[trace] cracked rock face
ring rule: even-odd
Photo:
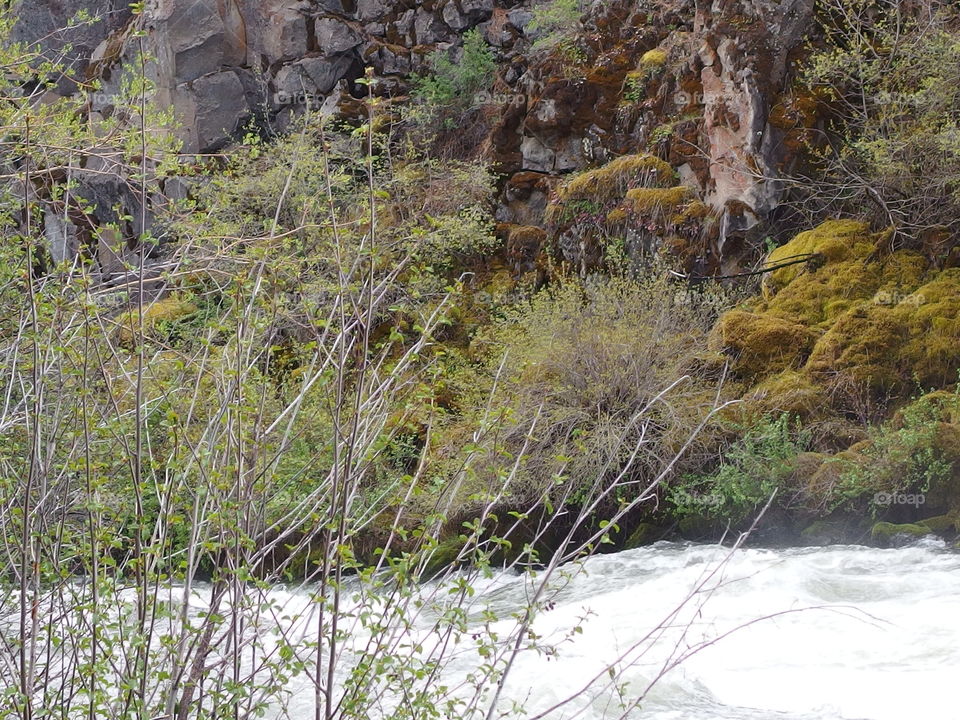
[[[362,76],[366,65],[371,65],[379,76],[403,78],[419,67],[432,47],[455,43],[462,32],[488,20],[495,9],[494,0],[442,0],[425,3],[399,3],[392,0],[152,0],[141,17],[132,17],[125,2],[78,0],[20,0],[17,39],[37,40],[67,23],[77,11],[87,11],[99,20],[65,34],[60,46],[73,41],[72,62],[103,82],[103,98],[119,91],[121,66],[134,65],[141,46],[151,59],[146,72],[156,88],[157,103],[177,110],[185,153],[213,152],[227,143],[259,108],[269,108],[261,121],[281,123],[307,106],[334,107],[328,100]],[[96,110],[109,114],[111,103],[102,101]],[[44,46],[56,51],[56,41],[44,39]],[[144,38],[135,37],[133,30],[145,30]]]
[[[732,238],[743,239],[777,207],[783,190],[777,175],[787,156],[784,131],[770,124],[771,108],[789,83],[791,57],[812,25],[813,0],[601,0],[589,4],[576,40],[586,62],[529,52],[533,35],[525,33],[533,17],[526,0],[150,0],[142,16],[133,17],[122,0],[19,0],[18,38],[34,41],[66,23],[77,10],[86,10],[99,21],[76,29],[70,61],[102,82],[103,96],[92,108],[107,116],[111,111],[109,98],[120,89],[123,65],[135,66],[141,46],[150,59],[145,72],[156,89],[156,104],[175,109],[185,154],[213,152],[227,145],[253,118],[262,127],[280,131],[307,106],[325,113],[348,112],[363,89],[356,83],[369,66],[381,81],[376,92],[402,94],[431,51],[456,46],[464,30],[478,26],[497,53],[500,66],[497,94],[523,100],[499,109],[488,138],[488,160],[507,177],[529,174],[557,177],[628,154],[648,151],[664,158],[721,220],[713,252],[721,256]],[[505,190],[501,215],[533,225],[540,215],[546,196],[541,188],[527,195]],[[58,247],[69,248],[68,233],[52,229]],[[43,42],[54,50],[70,40],[56,36]],[[624,101],[631,82],[639,99]]]
[[[778,168],[781,158],[779,133],[768,123],[769,111],[786,75],[789,52],[799,45],[812,20],[814,0],[786,0],[779,2],[756,0],[715,0],[697,9],[695,32],[706,40],[697,53],[703,66],[700,76],[703,90],[704,124],[710,167],[706,199],[713,207],[723,210],[720,245],[732,234],[745,232],[777,207],[782,193]],[[731,24],[723,19],[732,16],[752,19],[751,23]]]
[[[41,41],[45,50],[56,57],[62,54],[64,62],[82,75],[96,47],[109,36],[127,23],[131,14],[127,0],[16,0],[12,4],[12,16],[16,18],[12,31],[12,39],[19,42],[30,43]],[[68,91],[73,89],[69,83],[61,83],[61,90]],[[82,16],[87,18],[69,27],[71,20]]]

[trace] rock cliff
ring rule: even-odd
[[[91,18],[43,43],[59,51],[101,87],[91,98],[90,112],[109,117],[126,67],[135,66],[142,52],[157,105],[176,111],[185,155],[216,153],[244,131],[282,132],[294,116],[308,108],[350,117],[366,89],[356,83],[371,67],[379,94],[402,102],[413,74],[437,47],[455,52],[464,31],[477,26],[496,50],[500,69],[490,98],[507,100],[486,108],[485,137],[471,147],[505,176],[497,218],[508,227],[545,227],[544,213],[560,176],[643,152],[671,165],[676,180],[711,210],[695,240],[679,236],[658,222],[644,222],[639,243],[672,247],[689,271],[712,272],[735,265],[744,252],[755,248],[784,193],[779,175],[795,154],[793,136],[816,122],[816,108],[798,111],[789,90],[793,64],[812,23],[813,0],[594,0],[560,47],[536,47],[530,1],[495,0],[150,0],[142,14],[133,15],[118,2],[20,0],[17,35],[25,41],[44,39],[82,10]],[[583,250],[564,243],[562,228],[552,228],[562,259],[585,268],[591,263]],[[60,93],[77,92],[77,84],[61,83]]]

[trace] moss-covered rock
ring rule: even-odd
[[[849,259],[852,256],[865,256],[872,248],[869,238],[869,226],[862,222],[851,220],[827,221],[815,229],[801,233],[787,243],[771,252],[768,258],[768,266],[774,266],[810,255],[819,255],[827,262],[837,262]],[[763,287],[765,296],[772,296],[804,272],[806,265],[798,264],[779,269],[766,276]]]
[[[813,381],[810,376],[796,370],[787,370],[764,380],[750,393],[745,397],[746,401],[757,406],[764,412],[781,413],[785,412],[798,417],[806,421],[823,415],[829,408],[829,401],[822,387]]]
[[[871,537],[874,541],[884,543],[889,543],[894,540],[897,536],[920,537],[931,534],[931,530],[926,525],[909,523],[905,524],[898,524],[882,521],[874,524],[871,530]]]
[[[928,528],[931,532],[939,534],[949,533],[958,530],[958,515],[954,514],[945,514],[924,519],[916,524]]]
[[[931,508],[943,508],[953,512],[960,511],[960,424],[939,422],[934,425],[930,446],[930,457],[944,468],[944,472],[934,479],[925,493],[925,505]]]
[[[896,360],[902,345],[908,337],[908,331],[890,308],[875,306],[861,306],[841,316],[818,341],[810,354],[806,369],[836,380],[838,375],[857,384],[879,391],[886,391],[894,388],[902,377],[901,368],[897,367]]]
[[[941,388],[956,382],[960,365],[960,269],[948,269],[907,296],[894,305],[862,303],[840,316],[817,343],[810,355],[807,368],[811,371],[835,376],[839,374],[881,392],[900,391],[917,384],[925,388]]]
[[[908,337],[900,350],[898,360],[905,371],[923,387],[941,387],[957,382],[960,368],[960,268],[951,268],[940,273],[932,281],[919,287],[913,295],[905,298],[894,308],[897,318],[906,329]]]
[[[822,546],[848,542],[852,536],[858,535],[861,528],[847,519],[824,518],[813,522],[801,531],[800,536],[804,544]]]
[[[548,208],[548,219],[555,217],[561,205],[574,201],[590,201],[601,205],[610,202],[620,202],[631,189],[638,187],[661,187],[674,178],[673,169],[669,164],[651,155],[639,154],[622,156],[601,167],[580,173],[559,187],[556,192],[555,202]]]
[[[627,538],[623,545],[624,549],[634,549],[651,543],[654,539],[656,530],[655,526],[649,523],[640,522]]]
[[[905,252],[877,256],[875,251],[878,238],[869,234],[866,226],[861,223],[834,221],[820,226],[817,230],[802,234],[770,255],[769,264],[774,265],[812,255],[808,262],[781,268],[770,274],[764,282],[764,302],[757,307],[763,311],[825,330],[840,316],[862,306],[890,306],[897,300],[908,296],[922,281],[926,266],[926,259],[917,253]]]
[[[733,367],[736,372],[747,377],[755,377],[783,371],[803,364],[816,339],[816,333],[801,324],[773,316],[740,310],[735,310],[724,314],[713,329],[710,340],[710,350],[722,351],[733,357]]]
[[[423,577],[428,579],[436,576],[458,563],[462,551],[464,547],[465,538],[457,536],[439,542],[431,551],[423,572]]]
[[[692,190],[688,187],[683,185],[667,188],[635,188],[626,193],[626,203],[634,212],[643,213],[670,211],[676,209],[686,200],[692,196]]]
[[[899,409],[894,415],[891,421],[894,427],[903,427],[911,413],[917,413],[936,421],[955,424],[960,424],[960,393],[955,391],[937,390],[920,396],[908,406]]]
[[[639,63],[642,68],[653,68],[662,66],[666,64],[668,57],[666,52],[661,49],[652,49],[642,55]]]
[[[155,337],[161,334],[164,328],[182,320],[196,312],[198,308],[192,302],[179,296],[170,296],[147,305],[142,310],[142,315],[135,309],[126,312],[116,318],[117,336],[120,343],[124,345],[129,345],[135,342],[141,328],[144,335],[148,337]]]
[[[808,476],[804,490],[809,503],[812,507],[827,508],[837,505],[837,496],[839,491],[843,486],[843,478],[849,472],[862,464],[863,458],[859,449],[850,448],[835,454],[825,456],[819,466]],[[863,493],[869,492],[869,488],[864,488]]]

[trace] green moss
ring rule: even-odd
[[[930,507],[946,508],[951,511],[960,511],[960,424],[938,422],[933,426],[931,442],[931,454],[943,467],[945,471],[932,481],[926,495],[926,504]]]
[[[842,234],[832,235],[816,232],[812,235],[805,233],[770,255],[770,263],[783,262],[792,256],[809,252],[818,253],[815,262],[785,267],[772,273],[764,283],[764,302],[758,308],[776,315],[821,328],[827,328],[842,315],[864,305],[894,305],[890,300],[904,298],[922,282],[927,262],[920,254],[903,251],[872,260],[876,239],[856,233],[866,229],[861,224],[826,223],[828,231],[831,227]]]
[[[951,514],[946,514],[925,519],[917,524],[927,528],[932,532],[937,533],[947,533],[958,529],[958,519],[957,515]]]
[[[813,505],[820,506],[833,504],[840,499],[837,495],[846,494],[843,481],[845,474],[853,468],[859,467],[862,460],[860,453],[851,448],[831,456],[826,456],[818,467],[807,478],[805,490]],[[863,494],[856,488],[852,494],[857,495]]]
[[[814,332],[800,324],[776,317],[739,310],[735,310],[724,314],[715,326],[710,339],[710,349],[727,353],[734,358],[734,369],[743,376],[756,376],[779,372],[799,365],[813,346],[816,337]]]
[[[748,397],[752,401],[768,412],[786,412],[807,419],[817,416],[829,405],[828,400],[822,388],[813,382],[810,376],[795,370],[787,370],[762,381]]]
[[[583,172],[563,184],[557,191],[557,200],[553,205],[559,205],[577,200],[587,200],[600,204],[621,201],[630,188],[639,187],[661,186],[673,178],[673,169],[669,164],[653,156],[642,154],[622,156],[601,167]]]
[[[768,265],[772,266],[792,260],[797,256],[808,254],[819,254],[829,262],[835,262],[855,257],[864,257],[872,248],[869,238],[869,227],[866,223],[850,220],[835,220],[826,222],[814,229],[800,234],[784,245],[771,252],[768,258]],[[788,284],[803,272],[805,265],[793,265],[778,270],[768,275],[765,284],[765,292],[774,293]]]
[[[667,61],[667,53],[660,49],[653,49],[646,52],[640,59],[640,66],[646,68],[663,66]]]
[[[801,532],[801,536],[806,543],[817,545],[828,545],[841,543],[847,540],[853,528],[847,519],[841,520],[827,518],[815,521],[808,526]]]
[[[923,415],[939,422],[960,424],[960,395],[957,391],[938,390],[920,396],[908,406],[898,411],[893,418],[894,426],[903,427],[906,418],[911,412]]]
[[[432,550],[429,558],[424,568],[423,577],[430,578],[438,575],[457,563],[464,546],[464,538],[460,537],[452,537],[438,543]]]
[[[640,523],[630,535],[624,543],[624,549],[634,549],[649,544],[653,539],[656,528],[651,523]]]
[[[876,522],[871,529],[871,537],[876,541],[887,542],[899,535],[903,535],[919,537],[931,534],[930,528],[920,524],[896,524],[888,522]]]
[[[939,387],[956,382],[958,369],[960,365],[960,268],[952,268],[942,272],[932,281],[918,288],[914,294],[896,306],[897,317],[907,328],[909,339],[901,349],[900,362],[916,381],[924,387]]]
[[[859,306],[854,310],[846,313],[823,335],[813,348],[806,367],[812,372],[821,373],[835,379],[838,373],[858,384],[877,390],[889,390],[896,385],[901,376],[895,364],[899,349],[907,336],[906,330],[891,309],[881,306]]]
[[[142,326],[143,334],[147,336],[155,336],[161,333],[162,329],[169,324],[182,320],[197,311],[197,307],[191,302],[177,296],[172,296],[156,301],[144,307],[142,311]],[[118,338],[121,344],[128,345],[135,342],[138,332],[138,311],[134,309],[126,312],[117,318]]]
[[[691,188],[684,186],[676,186],[669,188],[636,188],[627,192],[626,197],[627,204],[634,212],[647,213],[655,211],[670,210],[677,208],[692,195]]]
[[[956,382],[960,359],[960,268],[942,271],[933,281],[926,283],[908,295],[891,295],[901,300],[895,304],[861,303],[839,317],[817,343],[810,356],[808,367],[811,371],[832,374],[840,373],[877,391],[899,391],[916,384],[926,388],[942,387]]]

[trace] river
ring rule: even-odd
[[[783,549],[743,549],[727,557],[727,550],[713,546],[660,543],[650,547],[595,557],[558,593],[550,610],[538,616],[534,627],[539,637],[561,639],[557,656],[520,652],[498,706],[505,711],[516,703],[523,706],[521,717],[531,718],[556,707],[546,717],[591,719],[629,717],[663,720],[753,719],[808,720],[899,720],[924,717],[960,718],[955,682],[960,678],[960,555],[938,540],[926,539],[906,548],[882,549],[853,546]],[[530,581],[520,575],[495,578],[480,594],[489,608],[503,619],[522,607]],[[312,717],[313,691],[296,687],[285,717]],[[477,660],[468,654],[445,668],[448,680],[470,672]],[[594,676],[614,678],[620,693],[608,682],[577,696],[577,692]],[[686,653],[690,654],[644,693],[666,664]],[[621,654],[626,656],[611,674],[606,665]],[[643,695],[643,702],[631,709],[630,700]],[[567,632],[578,624],[583,632]]]

